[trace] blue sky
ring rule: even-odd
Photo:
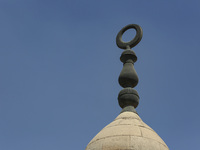
[[[181,150],[198,149],[200,138],[199,133],[200,121],[199,116],[200,66],[200,37],[200,2],[196,0],[173,0],[163,1],[159,0],[145,1],[138,0],[114,1],[103,0],[99,1],[89,0],[85,1],[53,0],[0,0],[0,70],[0,150],[7,150],[80,150],[84,149],[88,143],[101,129],[112,121],[121,111],[117,99],[118,92],[122,89],[118,83],[118,77],[122,67],[119,58],[123,50],[119,49],[115,43],[115,37],[121,28],[129,24],[139,24],[143,29],[143,38],[139,44],[133,48],[138,58],[135,67],[139,77],[139,83],[136,88],[140,96],[140,103],[137,110],[141,118],[159,134],[171,150]],[[128,41],[134,36],[131,30],[123,38]]]

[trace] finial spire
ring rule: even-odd
[[[134,88],[138,83],[138,79],[139,80],[136,72],[134,68],[134,64],[137,60],[137,57],[135,53],[131,48],[132,48],[138,44],[142,38],[142,33],[143,35],[142,28],[138,25],[134,24],[130,24],[121,29],[118,34],[116,38],[116,43],[118,47],[125,50],[121,55],[120,59],[123,63],[123,68],[118,79],[119,83],[124,89],[121,90],[118,96],[118,101],[121,108],[123,108],[122,112],[127,111],[131,111],[136,112],[134,108],[135,108],[138,106],[139,102],[139,96],[136,90],[132,88]],[[122,36],[124,32],[132,28],[136,30],[136,34],[134,38],[130,41],[129,42],[125,42],[122,40]]]

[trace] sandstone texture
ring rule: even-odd
[[[112,122],[101,130],[90,142],[87,146],[85,150],[169,150],[169,149],[165,143],[155,131],[142,121],[138,114],[131,112],[123,112]]]

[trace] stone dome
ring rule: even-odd
[[[165,143],[156,132],[141,120],[137,113],[131,112],[122,112],[115,120],[105,127],[92,139],[88,145],[87,144],[86,150],[169,150],[169,149]]]
[[[87,146],[85,150],[170,150],[165,143],[153,129],[143,122],[136,112],[135,108],[139,105],[139,95],[135,89],[133,89],[138,83],[138,77],[133,64],[137,61],[137,57],[135,53],[131,48],[135,46],[139,43],[142,38],[142,33],[143,33],[142,29],[139,25],[135,24],[130,24],[121,29],[116,38],[116,42],[118,47],[125,50],[121,55],[120,59],[123,63],[123,67],[118,79],[119,84],[124,88],[119,92],[118,97],[118,102],[122,110],[118,117],[112,122],[101,130],[90,142]],[[125,42],[121,39],[124,32],[131,28],[136,30],[136,34],[134,38],[129,42]]]

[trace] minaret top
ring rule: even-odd
[[[135,53],[131,48],[132,48],[138,44],[141,41],[142,37],[143,34],[142,29],[139,25],[135,24],[130,24],[121,29],[117,35],[116,39],[116,43],[118,47],[125,50],[121,55],[120,59],[123,63],[123,68],[118,79],[119,83],[124,89],[121,90],[118,96],[118,101],[121,108],[123,108],[122,112],[127,111],[136,112],[135,109],[138,106],[139,102],[139,96],[136,90],[134,89],[133,89],[138,83],[138,77],[134,67],[134,63],[137,61],[137,57]],[[130,41],[129,42],[125,42],[122,40],[122,36],[124,32],[132,28],[136,30],[136,34],[134,38]]]
[[[154,130],[144,123],[135,110],[139,103],[139,96],[137,92],[134,88],[138,82],[138,77],[136,72],[134,68],[134,64],[137,60],[137,57],[134,51],[131,49],[139,43],[142,37],[142,31],[141,27],[135,24],[130,24],[121,29],[117,36],[116,41],[118,47],[124,49],[121,55],[120,59],[123,63],[123,68],[121,72],[118,80],[120,85],[124,88],[119,92],[118,99],[119,104],[122,109],[121,113],[116,117],[116,119],[109,124],[100,131],[89,143],[86,148],[86,150],[170,150],[165,143]],[[122,41],[122,36],[124,32],[132,28],[136,30],[136,35],[131,41],[127,42]]]

